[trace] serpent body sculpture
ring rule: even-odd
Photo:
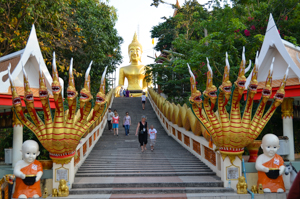
[[[53,53],[53,78],[52,89],[55,105],[55,112],[54,117],[52,117],[49,103],[49,96],[45,82],[44,75],[40,67],[39,76],[39,97],[41,101],[44,114],[44,120],[43,122],[35,111],[33,95],[28,82],[28,77],[23,67],[24,79],[24,100],[31,119],[30,121],[25,115],[22,108],[21,99],[17,93],[13,81],[9,72],[9,77],[11,85],[13,106],[15,113],[19,120],[35,134],[41,143],[50,154],[50,158],[56,163],[65,164],[70,162],[76,151],[76,148],[82,137],[97,121],[102,119],[102,115],[106,112],[107,100],[105,94],[105,78],[107,67],[104,70],[101,81],[100,89],[96,96],[95,106],[94,106],[93,110],[91,101],[93,97],[90,92],[90,77],[89,73],[91,69],[92,61],[86,71],[84,87],[80,93],[80,109],[76,111],[77,98],[78,94],[75,88],[75,84],[73,74],[73,60],[71,59],[69,71],[69,85],[67,89],[67,98],[69,109],[65,111],[63,105],[62,87],[59,81],[59,78],[56,66],[55,53]],[[8,70],[10,71],[10,66]]]
[[[238,77],[233,86],[229,79],[229,74],[230,68],[227,53],[226,54],[226,65],[224,71],[222,84],[220,85],[218,91],[213,84],[213,79],[212,70],[207,59],[207,65],[208,67],[206,89],[202,95],[200,91],[196,89],[196,80],[189,66],[189,72],[191,76],[190,80],[191,84],[191,95],[189,99],[193,113],[202,124],[210,135],[213,142],[219,150],[224,160],[228,155],[232,163],[237,155],[240,158],[244,151],[244,147],[253,142],[259,135],[274,113],[276,109],[283,101],[285,93],[285,86],[289,69],[288,67],[281,84],[274,97],[274,101],[264,115],[264,111],[267,103],[272,93],[272,78],[274,57],[272,62],[259,105],[253,117],[252,118],[253,100],[257,90],[258,84],[257,80],[258,70],[257,54],[256,60],[252,74],[251,81],[248,87],[246,104],[244,108],[243,114],[241,114],[240,105],[240,101],[245,88],[246,77],[245,76],[245,62],[244,50],[240,67]],[[230,110],[228,113],[225,107],[228,103],[230,101]],[[217,112],[212,111],[216,103],[217,105]]]

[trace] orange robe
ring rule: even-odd
[[[286,191],[285,188],[283,179],[282,175],[280,176],[276,179],[271,179],[268,177],[267,177],[266,173],[262,171],[258,171],[258,177],[257,186],[258,188],[259,184],[262,184],[263,188],[263,189],[268,188],[272,191],[270,192],[278,192],[276,191],[280,188]],[[275,155],[272,159],[262,165],[268,168],[279,168],[284,165],[284,161],[283,161],[282,157],[277,154],[275,154]]]
[[[36,194],[37,194],[41,197],[42,195],[40,185],[40,180],[34,183],[33,185],[29,186],[26,185],[21,178],[17,177],[16,176],[16,181],[15,190],[13,196],[13,198],[17,198],[22,194],[26,195],[28,197],[26,198],[31,198]],[[21,173],[22,172],[26,175],[38,175],[36,174],[40,171],[43,171],[42,165],[39,161],[35,160],[34,162],[27,166],[21,169]]]

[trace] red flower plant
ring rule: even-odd
[[[245,37],[246,36],[250,36],[250,31],[246,29],[247,30],[244,30]]]
[[[253,30],[255,30],[255,26],[253,24],[250,29]]]

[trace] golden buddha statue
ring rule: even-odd
[[[142,50],[142,46],[138,41],[136,33],[135,32],[133,39],[131,43],[128,47],[128,52],[131,64],[127,66],[121,67],[119,71],[119,85],[116,90],[116,96],[120,96],[120,90],[124,85],[124,81],[126,77],[128,81],[128,88],[127,88],[134,97],[141,96],[142,92],[146,92],[148,84],[146,81],[145,76],[145,66],[139,63],[140,61],[141,63]]]

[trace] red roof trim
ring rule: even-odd
[[[12,95],[2,94],[0,94],[0,105],[5,106],[12,106]],[[34,97],[34,107],[37,108],[42,108],[42,104],[40,98],[36,97]],[[54,98],[50,98],[49,100],[51,109],[55,109],[55,107]],[[22,102],[22,106],[25,107],[25,103],[23,99],[21,102]],[[22,99],[25,97],[21,96],[19,97]]]
[[[285,89],[285,98],[290,97],[300,97],[300,85],[294,85],[292,86],[286,86]],[[263,89],[258,89],[257,92],[254,97],[254,100],[260,100],[261,98],[261,94]],[[280,88],[278,87],[274,87],[276,88],[272,88],[272,94],[270,98],[271,99],[273,98],[276,93],[276,91]],[[247,96],[247,90],[245,90],[244,92],[245,96],[244,94],[244,100],[246,100]]]

